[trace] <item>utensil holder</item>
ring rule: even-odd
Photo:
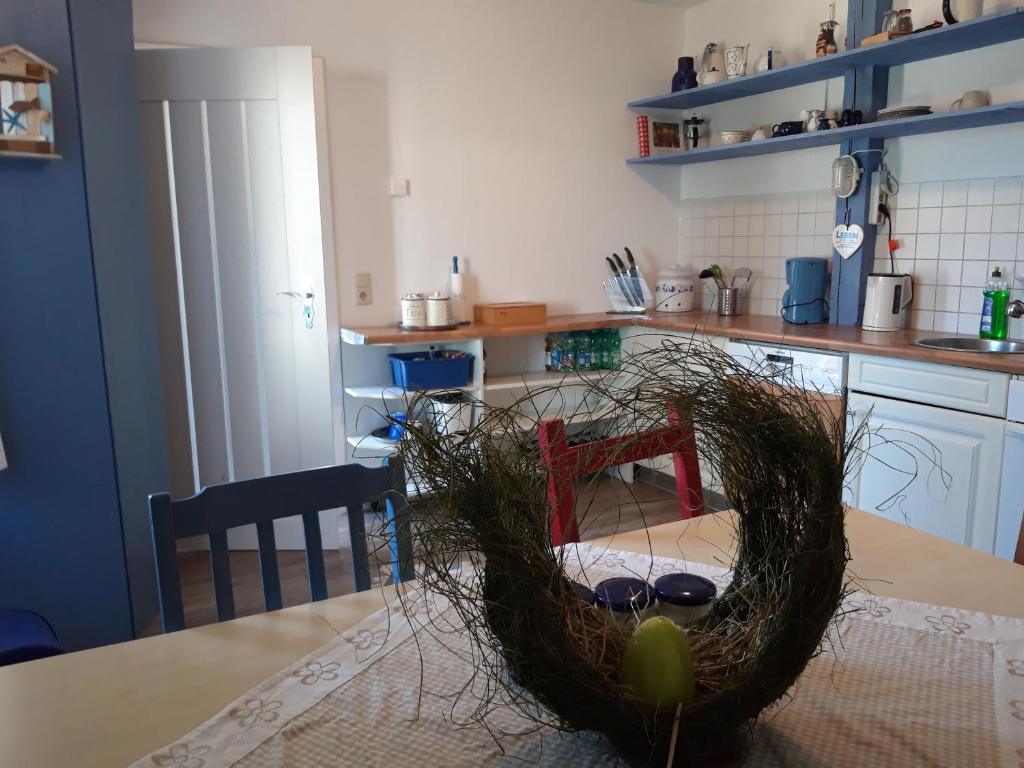
[[[740,287],[728,287],[719,289],[718,298],[718,314],[721,316],[737,316],[742,314],[742,292]]]

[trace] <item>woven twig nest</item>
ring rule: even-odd
[[[615,417],[603,425],[604,434],[635,434],[663,425],[670,405],[692,417],[701,464],[715,476],[739,518],[733,580],[706,618],[686,629],[694,656],[697,698],[683,709],[677,764],[715,752],[785,694],[820,647],[844,595],[847,555],[842,494],[847,446],[841,413],[825,407],[819,394],[794,388],[770,373],[751,373],[716,348],[700,341],[663,342],[629,358],[624,371],[601,378],[563,382],[574,387],[538,391],[506,408],[491,409],[468,436],[453,437],[411,425],[401,450],[407,471],[428,493],[410,502],[427,586],[449,598],[473,637],[484,687],[477,711],[482,720],[498,697],[537,722],[566,731],[600,731],[630,760],[664,764],[675,711],[642,703],[619,681],[628,635],[605,614],[580,602],[571,590],[563,551],[551,548],[544,472],[529,427],[530,407],[581,394],[600,399]],[[468,558],[479,578],[462,579],[450,566]],[[585,535],[588,509],[576,511]]]

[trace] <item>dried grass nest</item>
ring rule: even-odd
[[[710,615],[687,629],[694,657],[698,697],[683,709],[676,765],[693,764],[739,742],[763,711],[781,699],[817,652],[847,590],[844,573],[848,557],[842,498],[845,464],[859,436],[845,435],[842,414],[823,408],[820,395],[790,386],[773,371],[751,372],[706,341],[652,339],[648,347],[631,355],[620,372],[564,382],[592,403],[598,397],[615,416],[602,427],[605,434],[632,434],[663,425],[670,404],[692,418],[701,465],[713,473],[739,517],[732,584],[719,596]],[[627,635],[610,618],[577,600],[569,585],[566,550],[552,549],[545,477],[530,427],[538,414],[530,409],[562,406],[570,390],[554,387],[535,390],[504,408],[490,408],[467,437],[452,438],[427,427],[410,426],[400,452],[407,473],[429,494],[409,500],[423,581],[451,602],[472,637],[478,678],[471,687],[481,722],[496,704],[510,704],[531,721],[567,732],[603,732],[626,758],[638,764],[665,764],[674,712],[642,704],[619,681]],[[464,579],[451,566],[468,559],[479,578]],[[583,530],[589,509],[576,509]]]

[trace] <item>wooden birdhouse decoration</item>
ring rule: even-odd
[[[8,155],[45,158],[55,157],[52,106],[51,77],[59,71],[52,65],[17,45],[0,46],[0,155]]]

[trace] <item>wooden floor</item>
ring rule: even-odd
[[[678,501],[675,495],[642,483],[629,485],[604,476],[599,482],[586,482],[578,488],[577,513],[583,540],[600,538],[621,531],[635,530],[677,520],[679,515]],[[182,552],[179,557],[186,625],[192,627],[217,621],[208,552]],[[237,617],[250,615],[264,611],[257,553],[248,551],[233,551],[230,556]],[[296,605],[309,601],[304,551],[279,551],[278,558],[284,606]],[[329,595],[335,596],[354,592],[351,552],[347,545],[341,549],[325,551]],[[390,583],[391,575],[384,542],[370,539],[370,550],[378,554],[371,569],[375,585]],[[368,531],[379,530],[382,521],[369,514],[365,523]],[[147,627],[142,636],[160,634],[158,618]]]

